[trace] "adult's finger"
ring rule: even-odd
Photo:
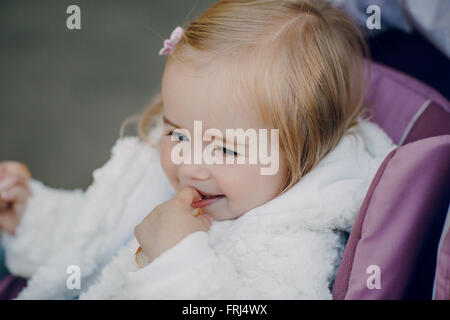
[[[176,194],[174,198],[180,200],[188,205],[190,205],[193,201],[200,200],[201,198],[201,196],[194,188],[190,187],[185,187]]]
[[[27,179],[31,178],[31,174],[28,168],[25,164],[15,161],[2,161],[0,164],[4,169],[6,172],[11,174],[18,175],[26,179]]]
[[[11,187],[11,188],[1,192],[0,194],[0,198],[7,201],[24,201],[30,196],[30,192],[28,188],[21,186],[16,185],[16,186]]]
[[[15,217],[14,217],[12,212],[6,212],[8,213],[4,213],[0,214],[0,229],[5,231],[12,235],[14,235],[16,229],[17,223]]]
[[[20,176],[11,176],[9,175],[4,178],[5,179],[0,180],[0,192],[5,191],[16,185],[20,185],[26,187],[27,185],[27,180],[24,178]]]
[[[0,213],[4,212],[10,209],[10,205],[9,202],[5,201],[0,198]]]

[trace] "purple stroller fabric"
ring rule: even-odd
[[[23,278],[17,277],[12,275],[8,275],[4,277],[4,278],[0,280],[0,300],[11,300],[17,297],[17,296],[20,292],[26,285],[27,284],[27,280]]]
[[[377,63],[371,61],[371,86],[367,94],[365,102],[366,109],[365,113],[386,132],[397,145],[401,145],[417,140],[440,135],[450,134],[450,103],[441,95],[438,92],[417,80],[407,75]]]
[[[447,212],[450,196],[450,135],[423,139],[398,148],[390,153],[381,166],[373,180],[351,232],[333,288],[334,299],[430,299],[432,294],[438,244]],[[380,269],[381,289],[370,289],[366,283],[369,276],[368,269],[371,265]]]
[[[436,274],[436,299],[440,299],[450,291],[449,271],[450,267],[450,236],[443,239],[438,259],[437,248],[448,208],[450,196],[449,175],[450,103],[436,91],[422,83],[406,75],[384,66],[372,62],[371,89],[367,96],[366,105],[370,106],[367,111],[373,121],[379,124],[397,144],[404,146],[397,149],[387,156],[373,180],[351,232],[333,287],[333,299],[428,299],[432,298],[433,278]],[[366,281],[369,276],[366,269],[372,265],[380,266],[381,276],[381,289],[368,289]],[[436,272],[436,260],[439,261]]]
[[[447,229],[447,232],[443,236],[441,241],[441,245],[439,251],[436,272],[434,288],[434,299],[439,300],[450,300],[450,243],[450,229]],[[450,224],[450,217],[447,217],[447,224]]]

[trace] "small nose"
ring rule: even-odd
[[[208,169],[205,165],[201,164],[181,164],[178,168],[178,175],[180,180],[182,181],[197,180],[204,181],[209,179],[210,177],[210,173]]]

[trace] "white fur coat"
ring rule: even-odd
[[[73,191],[52,189],[33,179],[30,183],[32,193],[24,216],[14,237],[3,233],[1,242],[5,249],[7,266],[13,274],[30,278],[27,286],[18,297],[22,299],[183,299],[331,299],[330,287],[335,275],[345,243],[344,232],[349,232],[372,179],[385,156],[396,147],[385,133],[373,123],[361,120],[353,135],[349,134],[311,171],[286,193],[248,212],[236,220],[213,223],[209,232],[197,232],[190,235],[143,268],[137,267],[134,257],[138,244],[133,235],[133,229],[155,206],[173,197],[174,192],[160,167],[158,149],[142,142],[136,137],[126,137],[118,140],[112,150],[111,159],[102,167],[94,171],[92,184],[86,191],[78,190]],[[80,290],[68,287],[67,282],[71,275],[67,267],[73,265],[78,266],[81,276]]]

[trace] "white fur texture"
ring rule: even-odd
[[[372,179],[385,156],[396,147],[385,133],[375,124],[361,120],[353,135],[349,134],[311,171],[286,193],[250,211],[234,221],[214,222],[209,232],[195,232],[140,270],[133,259],[138,245],[132,234],[134,227],[157,205],[171,198],[174,193],[159,165],[159,150],[139,141],[136,136],[118,140],[112,151],[112,157],[103,167],[95,171],[93,184],[84,193],[79,190],[71,192],[51,189],[34,180],[31,185],[33,194],[15,237],[5,235],[2,240],[6,250],[7,264],[12,273],[32,278],[20,295],[20,299],[62,299],[79,297],[85,299],[331,299],[330,284],[334,277],[344,248],[343,232],[349,232]],[[81,290],[69,290],[66,286],[67,275],[66,270],[69,265],[80,265],[82,277]]]

